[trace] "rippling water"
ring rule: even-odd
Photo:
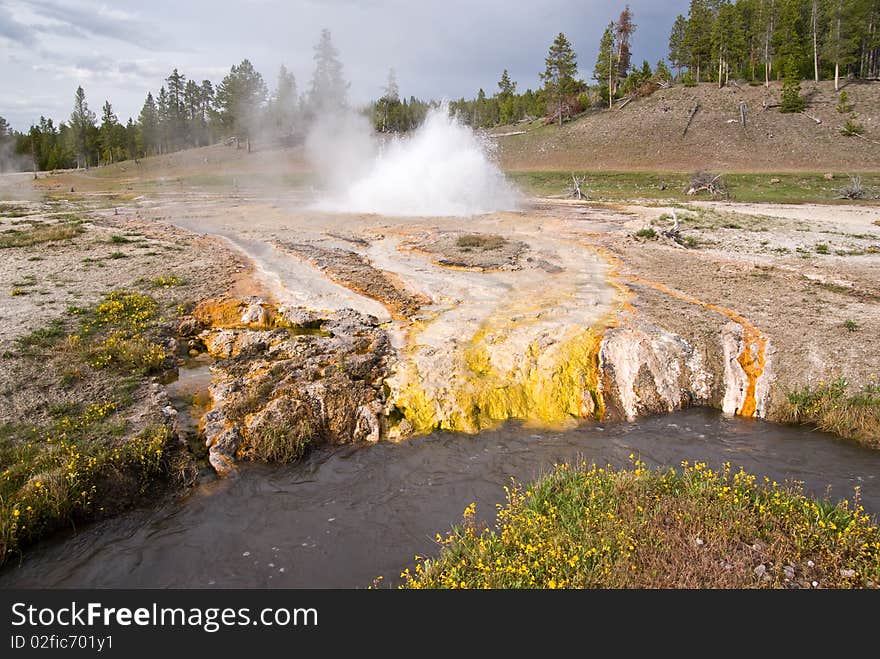
[[[711,410],[691,410],[629,424],[606,426],[587,425],[567,432],[538,431],[513,424],[474,437],[441,433],[404,442],[317,452],[301,464],[288,467],[245,465],[238,480],[208,483],[183,500],[165,503],[153,510],[141,510],[79,530],[76,535],[55,539],[31,550],[21,565],[11,565],[0,574],[2,587],[366,587],[380,574],[392,585],[416,554],[434,553],[433,537],[458,521],[465,506],[476,501],[478,516],[490,522],[511,478],[530,481],[558,461],[579,460],[624,465],[633,451],[650,465],[676,466],[683,460],[702,460],[716,466],[726,461],[762,476],[803,481],[810,493],[847,499],[859,485],[867,510],[880,513],[880,454],[823,434],[756,421],[724,418]]]

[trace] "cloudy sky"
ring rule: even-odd
[[[602,29],[622,10],[625,0],[544,0],[526,3],[509,0],[243,0],[236,2],[209,0],[0,0],[0,113],[17,129],[24,130],[42,114],[61,121],[68,118],[77,84],[83,85],[90,105],[98,114],[105,99],[110,99],[121,121],[136,117],[147,91],[158,89],[174,66],[190,79],[219,81],[232,65],[248,57],[273,89],[279,65],[284,64],[294,72],[301,92],[311,76],[313,46],[322,27],[330,28],[351,85],[351,98],[358,103],[378,96],[391,66],[396,69],[402,94],[433,98],[471,96],[481,87],[492,93],[502,70],[507,67],[520,89],[535,88],[549,44],[559,31],[565,32],[578,52],[581,77],[590,78]],[[665,53],[669,30],[676,14],[686,12],[687,0],[629,0],[638,26],[634,44],[634,61],[655,61]]]

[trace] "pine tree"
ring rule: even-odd
[[[249,60],[245,59],[238,65],[231,67],[230,73],[223,79],[217,89],[215,100],[221,124],[227,134],[247,139],[256,125],[260,111],[267,95],[267,89],[262,77],[254,68]]]
[[[570,42],[561,31],[555,39],[549,50],[548,55],[545,59],[545,71],[539,75],[544,83],[545,93],[557,109],[559,117],[559,126],[562,127],[565,101],[567,95],[571,93],[576,85],[577,61],[576,56]]]
[[[89,109],[83,88],[79,85],[75,94],[75,106],[70,118],[70,126],[77,158],[77,167],[84,166],[87,170],[89,166],[89,149],[90,133],[95,128],[96,114]]]
[[[101,147],[101,154],[104,162],[114,163],[114,151],[118,141],[117,127],[119,126],[117,116],[113,113],[112,107],[109,101],[105,101],[102,110],[102,116],[101,125],[99,131],[99,139]]]
[[[603,98],[607,97],[609,108],[613,106],[614,90],[615,68],[614,62],[615,44],[615,36],[614,23],[612,22],[606,28],[600,41],[599,52],[594,69],[594,78],[599,84],[601,94]]]
[[[628,5],[627,5],[620,15],[618,20],[615,24],[615,41],[617,46],[616,65],[616,82],[626,78],[630,72],[632,55],[631,48],[631,42],[632,36],[636,30],[636,26],[633,22],[633,15]]]
[[[776,0],[762,0],[761,11],[762,45],[765,74],[765,86],[769,86],[775,53],[774,50],[774,39],[777,17],[777,7]]]
[[[826,57],[834,66],[835,91],[839,91],[839,81],[841,69],[845,69],[856,61],[857,43],[854,9],[851,0],[831,0],[828,9],[828,32],[826,36],[824,52]]]
[[[789,66],[795,66],[799,74],[806,60],[805,56],[808,51],[808,31],[803,10],[807,8],[802,0],[777,0],[779,10],[773,37],[774,41],[774,48],[778,62],[782,64],[780,68],[785,76]]]
[[[518,118],[517,114],[516,99],[516,82],[511,81],[508,71],[505,68],[498,83],[499,90],[496,97],[498,103],[499,123],[503,125],[511,124]]]
[[[714,23],[714,16],[709,0],[691,0],[685,38],[685,49],[687,53],[687,66],[696,72],[696,82],[701,82],[703,69],[711,62],[712,52],[712,30]]]
[[[157,102],[158,150],[160,154],[168,152],[169,147],[169,131],[170,121],[168,99],[167,91],[162,85],[157,98]]]
[[[213,139],[212,122],[214,114],[215,100],[215,91],[212,82],[206,79],[202,81],[200,97],[201,105],[200,109],[202,125],[205,127],[206,141],[213,144]]]
[[[686,41],[687,21],[683,15],[678,15],[673,24],[669,40],[669,60],[671,64],[676,70],[676,77],[680,79],[682,67],[687,63],[686,46]]]
[[[343,67],[339,57],[339,52],[333,44],[331,38],[331,32],[327,29],[323,29],[319,41],[315,46],[313,58],[315,63],[315,68],[312,78],[308,98],[308,104],[311,111],[316,114],[328,111],[333,111],[347,107],[348,84],[345,80],[343,74]]]
[[[672,75],[664,59],[662,58],[656,63],[655,72],[656,77],[662,80],[668,81],[672,79]]]
[[[780,112],[785,113],[798,113],[804,110],[806,103],[805,99],[801,95],[801,90],[800,77],[794,57],[791,56],[785,66],[784,79],[781,103]]]
[[[158,112],[152,94],[148,93],[145,101],[139,116],[139,142],[138,151],[146,155],[150,155],[156,153],[158,149],[159,136],[158,131]]]
[[[167,119],[168,125],[167,130],[171,148],[175,150],[183,147],[186,142],[186,105],[185,101],[186,87],[186,78],[175,68],[166,80],[167,84]]]
[[[276,134],[281,137],[288,137],[294,133],[297,111],[297,89],[294,75],[282,64],[279,69],[277,86],[275,94],[271,104],[271,114]]]
[[[731,62],[737,62],[744,56],[745,42],[742,31],[742,27],[739,21],[739,15],[735,7],[725,0],[719,7],[717,19],[713,27],[712,36],[713,50],[716,54],[718,65],[718,87],[723,87],[727,80]]]
[[[378,127],[381,132],[391,131],[395,132],[401,129],[403,122],[398,121],[404,117],[395,117],[399,109],[402,105],[400,100],[399,89],[394,69],[390,68],[388,73],[388,77],[381,97],[378,104],[380,108],[381,120],[377,122]]]
[[[133,119],[130,117],[124,128],[124,147],[128,158],[137,160],[138,156],[138,125],[134,123]]]

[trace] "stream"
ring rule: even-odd
[[[162,502],[153,510],[142,509],[55,537],[31,549],[21,564],[14,561],[0,573],[0,587],[26,587],[284,587],[357,588],[369,586],[375,577],[384,576],[383,585],[394,585],[415,555],[435,554],[434,536],[460,520],[463,509],[472,502],[477,503],[477,517],[490,522],[511,478],[529,481],[560,461],[579,460],[623,466],[634,452],[650,465],[678,466],[682,460],[701,460],[715,467],[726,461],[761,476],[802,481],[809,493],[838,499],[851,497],[855,486],[860,486],[864,505],[870,513],[880,513],[880,454],[825,434],[753,420],[726,418],[712,410],[694,409],[628,424],[606,425],[585,424],[577,429],[557,432],[532,429],[513,422],[476,436],[438,433],[396,444],[390,443],[315,451],[305,461],[291,466],[243,465],[238,479],[205,483],[182,500]]]

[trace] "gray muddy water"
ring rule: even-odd
[[[492,522],[496,504],[504,500],[503,487],[513,478],[529,481],[560,461],[577,460],[624,465],[633,451],[649,464],[676,466],[683,460],[701,460],[717,466],[726,461],[762,476],[802,481],[810,493],[847,499],[859,485],[868,511],[880,512],[880,454],[817,432],[740,419],[727,419],[709,410],[688,410],[631,424],[607,426],[586,425],[566,432],[539,431],[513,424],[475,436],[440,433],[398,444],[389,443],[316,452],[301,464],[285,467],[244,465],[239,479],[206,484],[183,500],[165,503],[154,510],[139,510],[49,541],[31,550],[21,564],[12,564],[0,574],[1,587],[365,587],[382,574],[385,585],[395,583],[415,556],[435,553],[434,535],[458,521],[468,503],[477,502],[477,516]]]

